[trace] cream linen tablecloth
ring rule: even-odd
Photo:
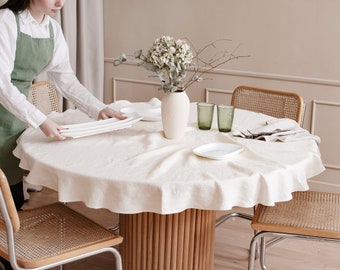
[[[305,140],[294,142],[265,142],[234,137],[229,133],[218,132],[215,116],[213,127],[209,132],[197,129],[195,104],[192,104],[190,120],[184,137],[177,140],[168,140],[163,137],[161,122],[149,122],[141,121],[126,129],[93,136],[62,141],[54,141],[44,136],[39,129],[28,128],[18,140],[18,146],[14,151],[16,156],[21,159],[20,167],[31,171],[26,180],[31,183],[45,186],[59,191],[59,200],[65,202],[82,201],[90,208],[106,208],[114,212],[127,214],[143,212],[152,212],[162,214],[176,213],[191,208],[210,210],[228,210],[235,206],[250,207],[260,203],[271,206],[278,201],[291,200],[291,192],[308,189],[307,179],[321,173],[324,169],[317,144],[314,140]],[[244,146],[244,151],[226,160],[214,160],[198,157],[191,152],[197,146],[212,142],[235,143]],[[250,129],[270,118],[265,115],[236,109],[233,128]],[[69,124],[90,121],[84,114],[77,110],[69,110],[62,114],[55,113],[50,116],[61,124]]]

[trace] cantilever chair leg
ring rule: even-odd
[[[215,227],[217,227],[221,225],[223,223],[231,218],[240,218],[245,219],[251,221],[252,221],[253,217],[253,215],[247,214],[240,212],[231,212],[233,213],[226,214],[220,217],[216,220]],[[257,245],[255,258],[258,258],[259,254],[260,254],[259,247],[258,245]],[[256,206],[253,207],[253,212],[255,212]],[[256,231],[254,231],[254,234],[256,234]]]
[[[267,232],[259,232],[261,233],[257,233],[253,238],[250,244],[249,255],[248,270],[254,270],[255,262],[255,261],[257,257],[256,253],[258,252],[258,247],[260,243],[261,246],[260,253],[260,257],[261,269],[263,270],[267,270],[265,263],[265,255],[266,245],[265,241],[264,234],[267,234]]]
[[[340,224],[339,220],[340,200],[340,194],[311,191],[294,192],[292,200],[278,203],[274,206],[269,206],[259,205],[256,210],[252,223],[252,228],[257,231],[251,242],[248,269],[253,270],[256,257],[256,247],[261,240],[260,258],[261,266],[263,270],[267,269],[265,262],[266,247],[271,244],[275,243],[279,240],[289,238],[297,239],[314,240],[340,243]],[[271,240],[266,244],[266,237],[270,237]]]
[[[113,231],[118,231],[120,227],[120,224],[119,223],[115,225],[107,228],[110,230]]]
[[[263,232],[256,233],[251,242],[249,252],[249,257],[248,270],[254,270],[255,262],[259,255],[260,257],[260,261],[261,269],[263,270],[267,270],[265,259],[266,249],[268,247],[268,243],[266,243],[265,235],[268,234],[272,235],[272,233],[264,232]],[[277,237],[274,239],[283,239],[283,237]],[[259,246],[261,247],[259,251]],[[257,253],[261,252],[260,253],[260,254]]]
[[[252,220],[253,216],[248,214],[246,214],[239,212],[234,212],[222,216],[217,219],[216,222],[215,226],[217,227],[227,220],[231,218],[237,217],[240,218],[246,219],[250,221]]]
[[[268,237],[273,237],[281,239],[290,238],[305,240],[317,241],[332,242],[340,243],[340,239],[323,237],[314,236],[308,235],[304,235],[285,233],[263,231],[254,236],[250,244],[250,250],[249,259],[248,270],[254,270],[256,255],[255,257],[256,251],[256,247],[261,241],[261,253],[260,257],[261,267],[262,270],[267,270],[267,268],[265,262],[266,248],[264,248],[268,245],[266,245],[265,237],[270,236]]]

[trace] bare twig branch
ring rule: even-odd
[[[148,70],[152,71],[156,74],[152,77],[157,77],[162,82],[162,89],[166,92],[170,92],[179,87],[186,89],[196,82],[208,79],[202,76],[222,65],[226,64],[227,62],[241,58],[250,57],[250,55],[237,55],[236,53],[240,46],[240,44],[234,48],[232,52],[230,52],[225,48],[221,51],[214,52],[219,49],[218,48],[219,43],[224,42],[230,42],[230,39],[218,39],[207,44],[198,50],[196,50],[193,44],[188,38],[183,38],[190,45],[190,49],[193,54],[193,58],[189,67],[193,72],[191,76],[186,80],[185,79],[187,66],[177,66],[173,65],[176,69],[176,73],[172,73],[172,65],[170,70],[161,68],[159,68],[149,61],[147,55],[142,54],[142,50],[136,51],[134,55],[134,61],[137,65],[142,66]],[[114,61],[114,65],[118,65],[127,60],[126,54],[122,54],[119,58]],[[213,54],[209,59],[205,60],[205,55],[209,54],[209,49],[213,49]]]

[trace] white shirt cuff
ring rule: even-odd
[[[46,119],[48,117],[38,110],[35,110],[30,116],[27,120],[29,125],[35,128],[39,127]]]

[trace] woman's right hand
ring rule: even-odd
[[[64,140],[67,138],[60,134],[60,130],[64,129],[56,123],[50,119],[46,118],[46,119],[39,127],[44,134],[48,137],[52,138],[56,140]]]

